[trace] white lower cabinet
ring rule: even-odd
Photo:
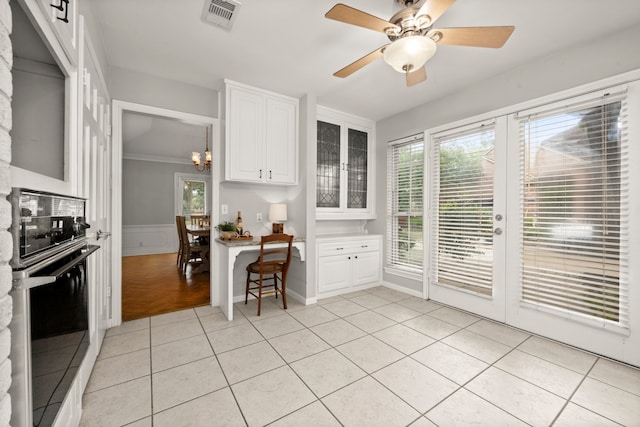
[[[357,236],[334,238],[317,238],[318,249],[317,253],[318,295],[329,292],[336,294],[349,291],[356,286],[362,286],[379,282],[381,278],[382,266],[381,260],[382,254],[382,236],[376,235],[363,235]]]

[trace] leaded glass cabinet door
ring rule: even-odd
[[[317,121],[317,208],[340,208],[341,150],[341,145],[340,141],[341,131],[340,125],[319,121]]]
[[[367,184],[368,162],[368,133],[353,129],[348,129],[348,157],[347,168],[348,172],[347,193],[347,209],[367,209]]]

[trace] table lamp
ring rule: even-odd
[[[287,221],[287,204],[271,204],[269,207],[269,219],[272,223],[272,234],[283,234],[283,225],[282,221]]]

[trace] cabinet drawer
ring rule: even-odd
[[[346,254],[374,251],[380,251],[379,239],[366,239],[361,241],[352,241],[354,240],[339,242],[334,242],[320,243],[318,246],[318,256],[328,256],[345,253]]]

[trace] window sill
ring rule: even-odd
[[[385,266],[384,271],[387,274],[393,275],[421,282],[423,281],[423,275],[422,271],[417,270],[413,270],[396,267],[389,266]]]

